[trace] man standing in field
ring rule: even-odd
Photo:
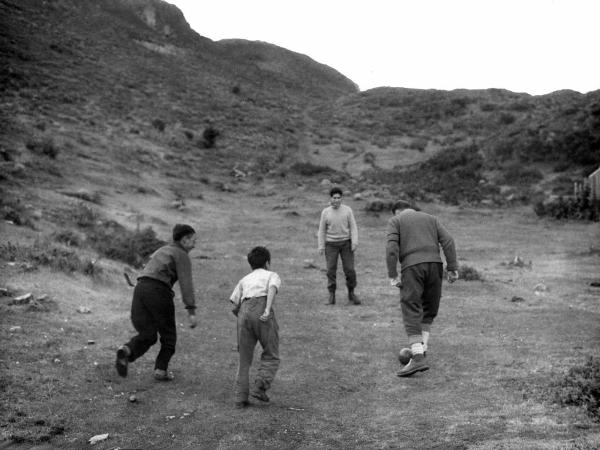
[[[388,221],[387,228],[386,263],[391,286],[400,287],[402,317],[410,348],[409,361],[397,374],[401,377],[410,376],[417,372],[430,369],[425,360],[431,325],[438,312],[442,289],[443,267],[440,252],[440,244],[443,250],[447,264],[448,280],[453,283],[458,277],[458,268],[454,240],[436,217],[416,210],[409,202],[399,201],[392,206],[393,217]],[[401,277],[398,276],[397,267],[399,261],[401,269]]]
[[[341,257],[343,270],[345,275],[349,301],[357,305],[361,303],[354,291],[357,283],[354,265],[354,253],[358,244],[358,234],[357,225],[351,208],[342,204],[343,191],[338,187],[330,189],[330,206],[324,209],[321,214],[318,235],[318,250],[321,255],[325,254],[326,260],[329,297],[327,304],[335,305],[336,279],[338,257]]]
[[[116,351],[116,370],[121,377],[127,377],[128,364],[145,354],[150,347],[155,344],[159,334],[161,347],[155,362],[154,379],[161,381],[171,381],[174,375],[167,371],[169,362],[175,352],[176,336],[175,308],[173,301],[174,294],[172,290],[173,285],[178,281],[180,286],[183,302],[188,312],[190,327],[195,328],[197,324],[195,313],[195,299],[190,259],[188,253],[194,248],[196,239],[194,230],[190,225],[178,224],[174,226],[172,234],[173,242],[160,248],[152,255],[139,276],[134,290],[131,309],[131,320],[138,334]]]

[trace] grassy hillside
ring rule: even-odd
[[[0,403],[0,448],[85,448],[94,435],[109,434],[93,448],[209,449],[418,448],[479,449],[516,448],[578,449],[599,447],[597,373],[600,365],[598,323],[599,230],[596,223],[540,220],[529,206],[509,205],[508,198],[567,184],[596,160],[597,93],[584,96],[567,91],[540,98],[498,90],[449,92],[383,88],[359,93],[350,79],[306,57],[262,42],[231,41],[213,42],[192,31],[178,9],[160,0],[0,0]],[[423,210],[438,215],[455,238],[462,272],[472,275],[444,288],[444,297],[428,356],[432,370],[404,381],[396,377],[398,349],[406,345],[396,290],[387,285],[382,241],[388,214],[366,212],[367,199],[388,200],[398,194],[423,199]],[[197,247],[191,254],[200,323],[194,331],[183,325],[185,312],[175,286],[179,341],[172,365],[176,378],[172,384],[155,383],[150,376],[156,348],[134,363],[126,380],[117,376],[113,366],[116,347],[132,335],[129,312],[132,291],[123,280],[123,270],[135,272],[155,248],[168,239],[173,223],[191,223],[198,231]],[[244,256],[253,245],[268,245],[283,283],[275,308],[281,328],[282,365],[271,392],[272,403],[234,410],[232,388],[236,365],[234,320],[226,300],[238,279],[249,270]],[[362,307],[343,304],[343,286],[337,306],[325,307],[326,283],[315,234],[331,181],[343,183],[346,203],[354,209],[360,232],[357,266]],[[534,136],[564,159],[543,159]],[[490,201],[507,207],[485,207]]]

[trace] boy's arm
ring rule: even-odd
[[[264,313],[260,316],[260,320],[262,321],[266,321],[270,318],[271,310],[277,290],[277,286],[270,286],[267,295],[267,300],[265,309]]]
[[[326,228],[325,210],[323,210],[321,214],[318,232],[318,250],[319,252],[323,252],[325,248]]]

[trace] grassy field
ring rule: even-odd
[[[0,297],[2,355],[0,363],[2,399],[0,448],[87,448],[90,437],[108,432],[108,437],[93,448],[196,449],[311,449],[318,448],[493,449],[583,449],[600,447],[600,426],[580,407],[564,408],[552,402],[550,384],[590,356],[600,356],[600,290],[589,285],[600,277],[599,225],[538,220],[530,209],[492,210],[423,205],[424,210],[438,215],[456,239],[460,263],[479,271],[484,280],[445,284],[441,310],[433,329],[428,356],[431,369],[407,379],[397,378],[397,351],[406,344],[397,292],[388,286],[384,258],[386,215],[366,215],[361,202],[345,202],[355,209],[361,240],[356,258],[361,306],[347,305],[342,295],[336,306],[326,306],[325,272],[307,267],[306,259],[321,269],[325,262],[316,253],[316,228],[328,195],[299,187],[265,196],[206,192],[203,199],[189,200],[184,211],[167,211],[158,203],[130,203],[165,240],[174,221],[191,222],[200,233],[196,249],[191,252],[198,300],[199,327],[189,330],[177,287],[178,347],[171,365],[177,379],[170,383],[156,383],[151,377],[156,348],[131,365],[129,378],[119,378],[113,368],[115,349],[134,333],[128,317],[132,291],[123,281],[120,264],[103,260],[104,271],[96,276],[68,275],[45,268],[31,271],[1,260],[0,285],[18,294],[48,295],[40,311],[25,305],[9,305],[10,297]],[[275,308],[281,330],[281,369],[270,392],[271,404],[256,404],[245,410],[234,409],[233,386],[237,363],[235,324],[227,299],[239,278],[249,271],[244,256],[253,245],[267,245],[272,253],[272,269],[279,273],[283,283]],[[40,233],[2,223],[3,242],[24,242]],[[518,255],[526,262],[525,268],[509,264]],[[76,312],[79,307],[89,308],[89,315]]]

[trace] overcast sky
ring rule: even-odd
[[[500,88],[537,95],[563,89],[572,89],[583,93],[600,89],[600,37],[597,24],[600,20],[600,0],[289,0],[166,0],[178,6],[193,29],[200,34],[213,40],[233,38],[265,41],[308,56],[339,71],[357,84],[361,90],[382,86],[449,90],[457,88]]]

